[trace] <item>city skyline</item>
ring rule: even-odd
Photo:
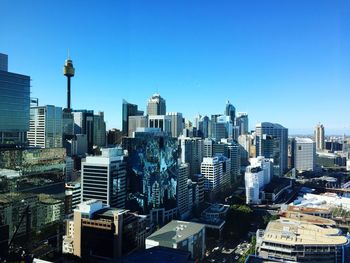
[[[349,54],[349,37],[345,31],[350,22],[349,16],[350,4],[345,1],[328,2],[309,1],[305,3],[301,1],[280,3],[276,1],[242,3],[225,1],[219,4],[204,2],[188,2],[164,3],[153,1],[149,4],[130,2],[109,2],[104,5],[63,2],[46,4],[40,1],[29,3],[22,1],[2,1],[0,8],[7,11],[0,18],[0,27],[6,39],[0,43],[0,52],[9,55],[9,71],[29,75],[32,79],[31,97],[39,97],[40,105],[53,105],[64,108],[66,97],[66,81],[62,71],[68,48],[76,70],[76,75],[72,80],[72,109],[84,108],[104,111],[108,128],[122,128],[122,99],[138,105],[140,109],[146,111],[147,101],[152,94],[158,92],[166,100],[168,112],[182,112],[185,117],[192,121],[197,114],[208,115],[224,112],[226,100],[230,100],[238,112],[248,112],[250,131],[255,128],[256,123],[265,121],[279,123],[290,130],[290,134],[305,133],[312,135],[316,123],[324,123],[326,135],[350,133],[349,123],[341,115],[339,105],[346,105],[345,91],[350,81],[346,78],[350,68],[346,60]]]

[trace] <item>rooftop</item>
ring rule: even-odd
[[[265,241],[282,244],[291,245],[334,245],[336,246],[341,245],[346,245],[349,241],[345,236],[341,236],[339,229],[335,228],[327,227],[323,227],[308,223],[298,220],[288,218],[281,218],[281,219],[270,221],[265,231],[263,236],[263,240]]]
[[[310,138],[302,138],[296,137],[295,140],[297,143],[309,143],[307,144],[312,143],[313,143],[313,140]]]
[[[162,241],[174,243],[177,243],[187,239],[189,237],[201,231],[205,226],[205,225],[197,223],[182,221],[176,220],[174,220],[169,223],[155,232],[147,238],[156,241],[162,242]]]
[[[283,217],[298,220],[302,222],[311,223],[311,224],[327,226],[334,226],[336,225],[335,221],[334,221],[330,219],[324,218],[317,216],[306,214],[300,212],[290,211],[286,211],[279,214]]]

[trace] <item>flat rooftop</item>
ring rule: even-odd
[[[333,226],[333,228],[336,224],[335,221],[334,221],[330,219],[324,218],[317,216],[306,214],[300,212],[292,211],[285,211],[280,214],[282,217],[292,219],[299,220],[299,221],[313,224],[318,225],[329,226]]]
[[[189,237],[201,231],[205,226],[204,224],[175,220],[174,220],[169,223],[155,232],[146,239],[148,239],[160,242],[166,242],[177,243],[187,239]]]
[[[344,236],[341,236],[340,230],[336,228],[318,226],[313,224],[307,223],[301,221],[288,218],[281,218],[281,219],[270,221],[267,227],[263,236],[263,240],[269,242],[281,244],[292,245],[308,245],[312,246],[317,245],[332,245],[336,246],[340,245],[344,245],[348,243],[348,239]]]

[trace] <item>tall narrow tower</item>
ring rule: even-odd
[[[68,59],[66,59],[63,71],[64,75],[67,77],[67,111],[71,112],[71,77],[73,77],[75,73],[75,69],[73,66],[72,60],[68,57]]]

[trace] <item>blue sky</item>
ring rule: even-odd
[[[210,115],[223,112],[226,100],[230,100],[238,111],[248,112],[251,129],[258,122],[264,121],[277,122],[290,129],[290,133],[311,133],[318,122],[325,124],[326,134],[350,132],[349,103],[350,71],[350,1],[292,0],[192,1],[188,0],[180,1],[34,1],[1,0],[0,5],[0,52],[9,54],[9,71],[31,75],[32,97],[38,97],[41,104],[51,104],[64,107],[66,103],[66,80],[61,71],[69,49],[77,74],[72,81],[72,106],[76,109],[104,110],[108,128],[121,127],[121,104],[123,98],[146,109],[147,99],[157,91],[167,100],[167,111],[179,111],[192,120],[197,113]]]

